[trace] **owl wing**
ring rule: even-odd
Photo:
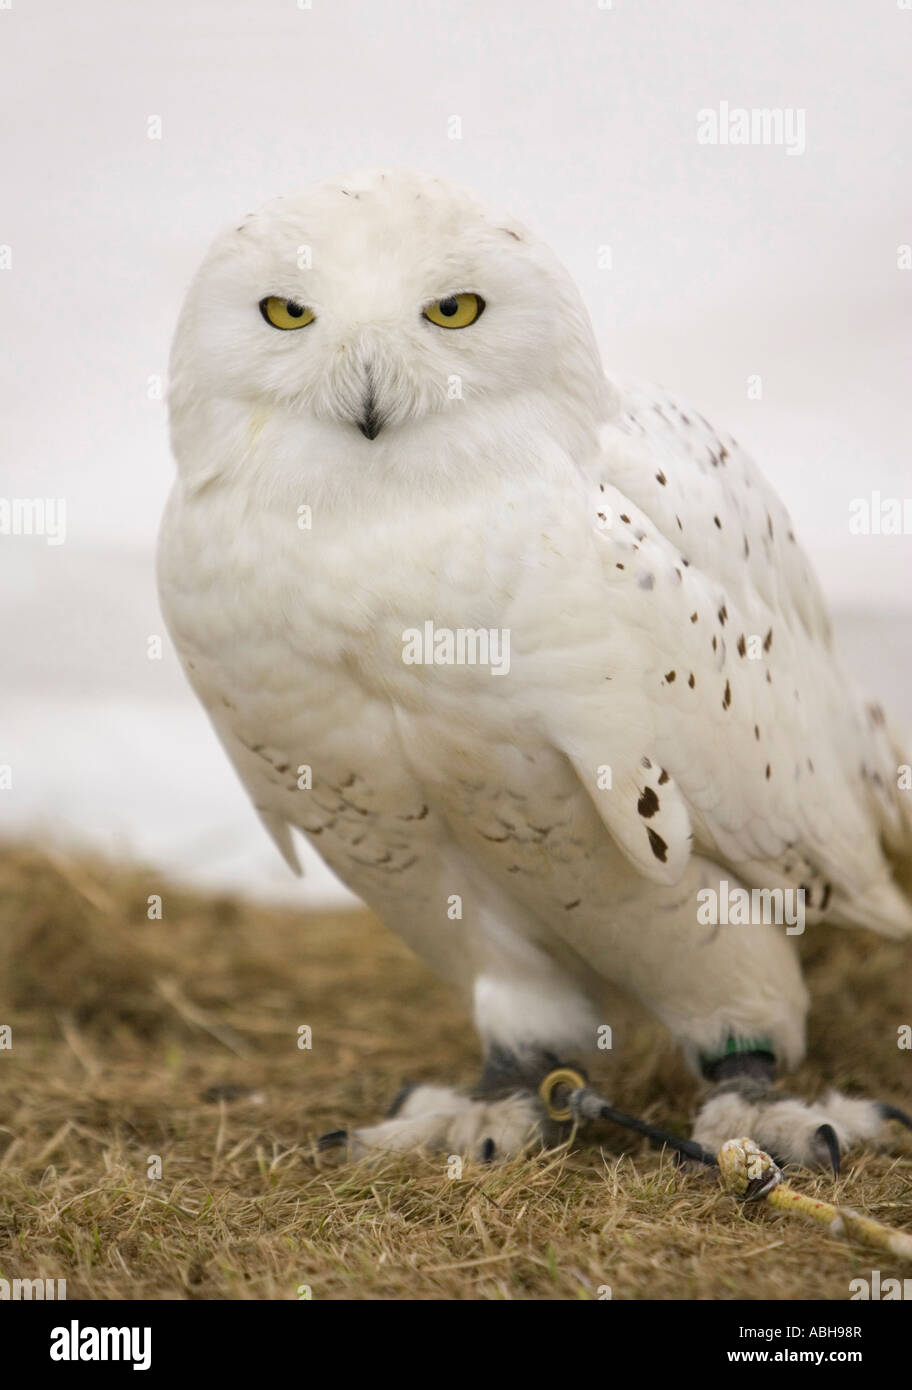
[[[601,453],[589,477],[590,526],[599,551],[598,598],[604,618],[599,657],[606,675],[594,693],[567,704],[568,718],[554,736],[576,767],[615,841],[646,876],[667,883],[680,877],[694,848],[732,870],[751,888],[804,888],[807,917],[867,925],[895,937],[912,932],[912,815],[897,785],[899,753],[878,706],[864,704],[839,663],[823,598],[784,507],[739,445],[660,392],[615,383],[621,408],[601,434]],[[594,769],[609,764],[611,787],[600,785]]]

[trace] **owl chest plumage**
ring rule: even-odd
[[[303,529],[286,513],[250,512],[241,524],[227,512],[231,502],[208,497],[205,508],[184,501],[167,529],[168,543],[162,562],[168,621],[191,680],[259,808],[319,837],[343,834],[375,852],[406,856],[431,804],[454,821],[474,826],[483,847],[510,846],[523,861],[544,862],[559,820],[569,822],[565,803],[586,802],[576,781],[548,745],[533,671],[549,667],[547,622],[562,626],[561,573],[576,566],[554,520],[545,531],[519,497],[399,520],[332,520]],[[536,573],[552,574],[546,591],[533,603]]]
[[[515,892],[534,883],[542,900],[569,912],[582,882],[589,903],[618,897],[624,855],[648,880],[678,882],[696,842],[761,880],[807,882],[816,900],[841,906],[856,889],[831,886],[855,844],[856,880],[882,870],[864,803],[826,794],[851,774],[839,761],[844,742],[826,737],[840,672],[817,643],[817,679],[806,683],[807,618],[782,608],[777,617],[752,579],[713,580],[715,537],[729,534],[727,511],[689,539],[699,570],[638,507],[597,476],[577,485],[565,476],[470,488],[445,500],[384,496],[380,504],[314,509],[311,527],[299,527],[297,508],[225,484],[178,500],[164,530],[163,595],[170,626],[190,676],[260,813],[280,843],[290,824],[310,834],[331,865],[363,895],[361,868],[400,874],[445,833],[490,865]],[[838,846],[830,808],[836,804],[848,826]],[[653,484],[661,502],[671,489],[664,469]],[[742,551],[757,552],[758,536],[745,531]],[[851,707],[840,718],[855,738]],[[883,915],[900,913],[890,898]]]

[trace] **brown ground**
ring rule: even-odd
[[[740,1209],[705,1172],[681,1173],[670,1161],[614,1129],[565,1151],[489,1167],[467,1163],[461,1180],[448,1175],[445,1157],[416,1155],[367,1166],[315,1154],[312,1142],[324,1130],[377,1118],[404,1077],[471,1083],[479,1060],[471,1028],[440,985],[368,914],[304,914],[178,891],[150,873],[10,848],[0,854],[0,1023],[13,1027],[13,1049],[0,1052],[0,1278],[66,1278],[70,1298],[294,1299],[303,1284],[319,1299],[592,1299],[608,1284],[615,1299],[847,1299],[850,1280],[879,1267],[883,1277],[912,1273],[763,1209]],[[809,1096],[828,1083],[908,1105],[912,1102],[912,1053],[897,1048],[897,1028],[912,1021],[911,952],[869,936],[832,933],[808,952],[816,1005],[811,1024],[811,1057],[794,1082]],[[614,1021],[617,1046],[598,1077],[619,1105],[668,1126],[687,1126],[694,1086],[660,1033],[633,1015]],[[894,1225],[912,1228],[912,1135],[896,1130],[894,1153],[853,1155],[839,1183],[796,1172],[794,1185],[839,1199]],[[164,895],[163,920],[145,915],[150,893]],[[239,1087],[235,1100],[205,1098],[210,1086]],[[312,1050],[296,1046],[301,1024],[312,1028]],[[151,1154],[161,1158],[161,1179],[147,1176]]]

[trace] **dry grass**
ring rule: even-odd
[[[294,1299],[303,1283],[320,1299],[590,1299],[609,1284],[616,1299],[845,1299],[856,1275],[909,1273],[763,1210],[745,1210],[717,1192],[712,1176],[687,1172],[614,1130],[567,1151],[485,1168],[471,1163],[455,1181],[440,1156],[416,1156],[357,1166],[314,1153],[313,1140],[323,1131],[382,1113],[403,1077],[471,1082],[479,1060],[472,1031],[445,991],[368,915],[305,915],[162,887],[156,875],[10,848],[0,855],[0,1023],[13,1026],[13,1050],[0,1052],[0,1278],[66,1278],[70,1298]],[[869,937],[838,934],[811,951],[808,968],[815,994],[811,1064],[795,1080],[810,1095],[827,1081],[902,1103],[912,1089],[912,1054],[897,1050],[896,1029],[910,1019],[909,952]],[[637,1015],[614,1020],[620,1049],[600,1076],[618,1104],[669,1125],[686,1127],[694,1095],[692,1083],[660,1034]],[[912,1226],[912,1145],[897,1133],[895,1155],[857,1154],[838,1185],[840,1198],[894,1225]],[[164,893],[164,919],[147,920],[148,894]],[[833,1183],[799,1173],[796,1183],[832,1195]],[[313,1029],[312,1050],[296,1046],[301,1024]],[[235,1087],[233,1100],[207,1098],[211,1087]],[[161,1179],[147,1176],[151,1154],[161,1158]]]

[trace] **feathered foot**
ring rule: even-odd
[[[807,1167],[830,1167],[838,1177],[842,1153],[853,1147],[882,1139],[887,1121],[895,1120],[912,1130],[912,1118],[897,1107],[865,1099],[852,1099],[833,1089],[816,1102],[809,1102],[778,1089],[773,1083],[775,1060],[766,1053],[743,1053],[724,1058],[724,1064],[718,1063],[708,1073],[715,1083],[700,1107],[693,1129],[694,1140],[717,1152],[726,1141],[747,1134],[780,1165],[795,1162]]]

